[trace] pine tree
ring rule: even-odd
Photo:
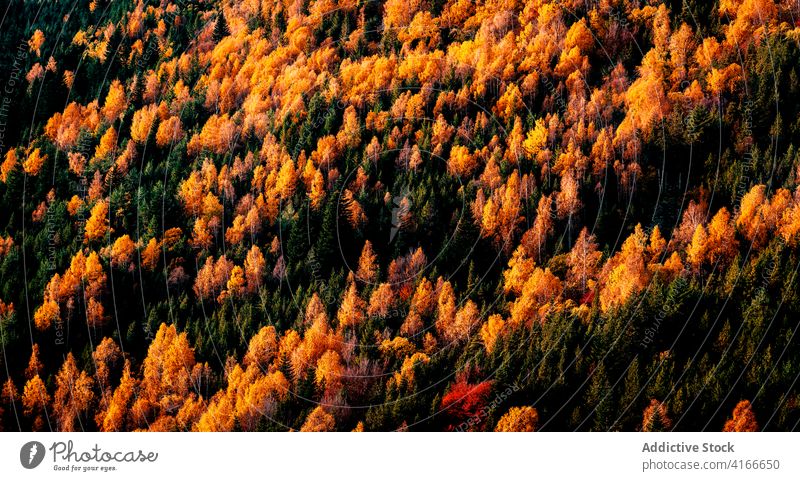
[[[215,25],[213,35],[214,42],[217,43],[224,38],[230,35],[230,32],[224,12],[221,10],[217,12]]]

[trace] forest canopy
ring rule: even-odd
[[[0,426],[5,430],[112,431],[284,431],[793,430],[800,422],[798,325],[800,181],[800,6],[792,0],[651,1],[633,0],[226,0],[25,2],[13,0],[0,34],[0,311]]]

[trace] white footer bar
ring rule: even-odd
[[[789,433],[659,433],[532,433],[506,434],[484,433],[218,433],[0,433],[0,479],[19,480],[95,478],[121,480],[164,479],[168,476],[182,476],[185,480],[222,478],[233,480],[256,475],[256,479],[439,480],[462,479],[546,479],[551,476],[567,479],[673,479],[800,479],[797,451],[800,436]]]

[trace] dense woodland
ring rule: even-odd
[[[800,4],[791,0],[652,1],[616,0],[108,0],[44,2],[9,1],[0,28],[0,337],[0,424],[4,430],[198,431],[681,430],[795,430],[800,422],[799,256],[800,212]]]

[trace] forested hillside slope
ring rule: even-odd
[[[11,0],[3,13],[0,40],[0,337],[0,422],[4,430],[369,430],[794,430],[800,420],[799,285],[800,181],[800,6],[792,0],[650,1],[616,0],[227,0],[26,2]]]

